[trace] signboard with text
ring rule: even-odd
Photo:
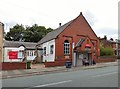
[[[9,59],[12,59],[10,60],[14,59],[18,59],[18,51],[9,51]]]

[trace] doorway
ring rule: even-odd
[[[87,53],[88,57],[89,65],[92,65],[92,54],[91,53]]]
[[[90,66],[91,64],[92,66],[92,53],[88,53],[76,52],[76,66],[79,67],[77,66],[82,66],[83,65],[83,61],[84,61],[88,60]]]
[[[82,66],[83,55],[84,57],[83,53],[77,52],[76,55],[76,66],[79,67],[77,66]]]

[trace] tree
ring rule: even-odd
[[[11,27],[10,30],[6,35],[5,38],[6,40],[10,40],[11,42],[11,40],[15,41],[19,41],[32,42],[37,42],[41,40],[45,35],[53,30],[52,28],[47,28],[47,29],[43,26],[39,26],[36,24],[35,24],[30,27],[31,26],[26,26],[24,29],[23,25],[17,25],[19,24],[15,25],[12,29]]]
[[[53,30],[54,29],[49,28],[47,29],[43,26],[39,26],[36,24],[35,23],[32,27],[28,27],[30,26],[26,27],[26,28],[24,36],[25,41],[30,42],[37,42],[41,40],[46,34]]]
[[[20,25],[16,24],[12,29],[11,27],[9,32],[7,32],[6,36],[5,34],[5,39],[10,41],[14,40],[12,41],[19,41],[24,40],[23,37],[25,29],[23,26],[24,25]]]

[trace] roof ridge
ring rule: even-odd
[[[80,16],[83,14],[79,14],[75,19],[69,21],[63,25],[57,28],[51,32],[49,33],[38,42],[38,45],[46,42],[51,40],[55,38],[60,34],[61,34],[62,30],[63,32],[64,30],[65,29],[72,23]]]
[[[74,20],[70,20],[70,21],[66,23],[61,26],[50,32],[37,43],[40,44],[41,44],[47,41],[52,40],[52,39],[57,37],[65,28],[69,26],[69,24]],[[51,38],[46,36],[50,36],[48,35],[52,36]],[[54,33],[56,34],[53,34]],[[51,34],[52,34],[53,35],[51,35]],[[46,38],[48,39],[45,39]]]
[[[20,43],[33,43],[38,44],[34,42],[29,42],[17,41],[10,41],[6,40],[3,42],[9,42]]]

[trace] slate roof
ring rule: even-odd
[[[108,42],[113,43],[118,43],[116,41],[108,40],[107,39]]]
[[[82,15],[82,12],[80,12],[80,15],[74,19],[63,25],[49,33],[39,41],[37,45],[39,45],[51,40],[57,38],[58,35],[63,31],[73,22],[81,15]],[[83,17],[88,25],[89,25],[91,29],[97,38],[97,35],[96,35],[87,21],[84,17],[83,15]]]
[[[116,41],[112,40],[108,40],[104,38],[100,38],[100,41],[105,41],[111,43],[119,43]]]
[[[67,23],[63,25],[49,33],[38,42],[38,44],[41,44],[51,40],[57,38],[58,35],[67,27],[71,24],[73,20],[72,20]]]
[[[14,41],[4,41],[4,47],[18,47],[23,46],[28,49],[35,49],[37,44],[38,43],[26,42]]]

